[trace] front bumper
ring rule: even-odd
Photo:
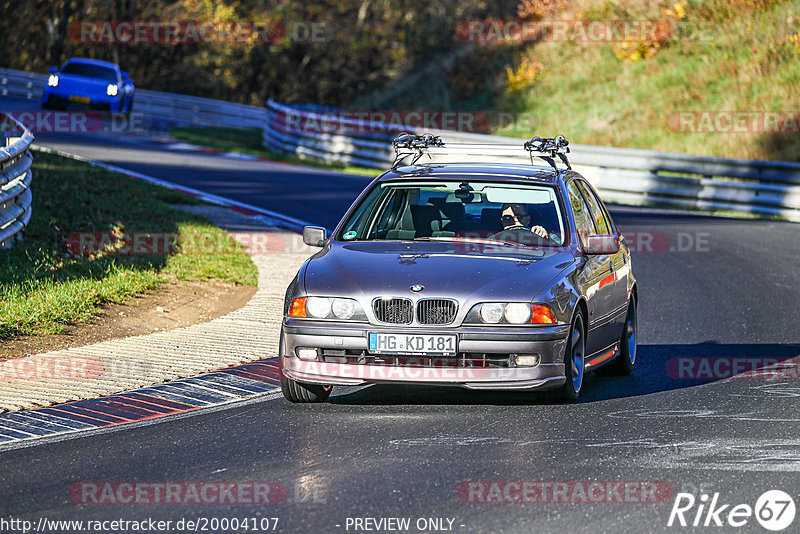
[[[288,378],[307,383],[342,385],[357,385],[373,383],[411,383],[462,386],[469,389],[508,390],[550,389],[563,385],[565,378],[563,365],[569,325],[546,327],[496,327],[476,326],[452,328],[403,328],[399,326],[376,326],[363,323],[355,324],[336,323],[327,321],[302,321],[285,319],[283,330],[284,354],[280,354],[282,371]],[[351,353],[361,351],[368,355],[368,332],[412,332],[418,334],[457,334],[459,354],[505,355],[510,354],[539,354],[540,365],[529,367],[465,367],[456,365],[458,358],[434,357],[436,361],[444,365],[354,363],[341,363],[320,359],[316,361],[302,360],[295,356],[295,347],[306,347]]]
[[[71,92],[60,90],[58,86],[54,88],[46,88],[43,92],[42,99],[42,103],[46,104],[49,100],[51,104],[67,105],[77,109],[117,110],[121,108],[123,96],[121,92],[114,96],[110,96],[105,93],[92,93],[88,94],[83,92]],[[76,97],[80,100],[75,100],[70,97]]]

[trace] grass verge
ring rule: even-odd
[[[195,128],[182,127],[170,130],[170,135],[176,139],[188,143],[211,148],[221,152],[232,152],[253,155],[294,164],[310,166],[343,173],[374,177],[379,174],[379,170],[362,167],[348,166],[334,163],[328,164],[273,152],[262,145],[262,130],[257,128],[247,128],[243,129],[215,127]]]
[[[800,83],[800,28],[800,2],[768,0],[674,0],[579,2],[566,4],[564,18],[588,20],[668,20],[676,30],[665,42],[600,43],[588,42],[548,42],[532,44],[520,51],[521,63],[539,67],[519,91],[509,91],[506,96],[516,114],[516,122],[495,132],[502,135],[524,136],[563,133],[571,141],[590,144],[641,148],[725,157],[797,161],[800,145],[797,129]],[[726,122],[733,111],[738,112],[736,129]],[[770,112],[778,118],[772,128],[764,121]]]
[[[201,280],[212,279],[240,284],[257,285],[257,270],[244,248],[229,235],[202,217],[184,212],[172,205],[199,203],[195,198],[97,167],[51,154],[37,153],[33,169],[34,211],[23,240],[10,249],[0,251],[0,340],[29,335],[60,332],[66,324],[87,321],[101,303],[118,303],[170,280]],[[155,243],[167,236],[175,242],[175,246],[160,246],[156,253],[122,254],[119,248],[131,234],[156,236]],[[85,237],[84,244],[97,243],[81,251],[76,248],[81,234]]]

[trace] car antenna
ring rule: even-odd
[[[529,153],[532,166],[533,164],[533,158],[537,157],[547,162],[554,170],[558,170],[555,163],[555,157],[557,157],[565,164],[568,169],[572,169],[566,155],[570,151],[568,147],[569,143],[563,135],[558,135],[553,138],[534,137],[524,143],[524,147]]]
[[[402,132],[396,136],[392,142],[396,155],[395,159],[392,165],[393,170],[408,156],[414,156],[410,164],[413,165],[425,154],[428,148],[433,147],[444,147],[445,145],[441,138],[428,133],[424,134],[414,134],[406,132]]]

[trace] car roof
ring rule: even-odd
[[[64,65],[71,63],[80,63],[103,67],[114,69],[118,69],[118,67],[115,63],[87,58],[81,58],[77,57],[75,58],[71,58],[64,63]]]
[[[388,171],[379,177],[381,181],[395,179],[412,178],[416,180],[423,179],[439,179],[455,175],[461,177],[466,175],[475,176],[486,175],[494,180],[523,181],[532,180],[541,183],[556,184],[561,179],[565,179],[565,170],[561,169],[557,170],[544,166],[517,164],[493,163],[450,163],[442,164],[433,163],[407,166],[400,166]]]

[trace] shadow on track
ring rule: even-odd
[[[591,373],[587,375],[579,403],[586,403],[651,394],[660,392],[693,387],[728,378],[735,363],[749,370],[754,366],[757,370],[771,361],[783,362],[800,356],[800,344],[721,344],[710,341],[691,345],[642,345],[638,347],[638,360],[636,369],[632,375],[623,377],[602,376]],[[329,403],[343,405],[534,405],[555,403],[541,393],[529,392],[503,392],[470,390],[454,387],[418,385],[374,385],[343,395],[336,395],[336,388]],[[800,363],[792,361],[793,373],[798,376]]]

